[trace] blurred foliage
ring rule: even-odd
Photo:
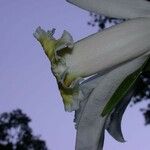
[[[140,102],[147,101],[147,103],[148,103],[146,108],[142,108],[139,110],[143,113],[145,120],[145,125],[149,125],[150,123],[150,72],[143,72],[143,73],[138,80],[136,85],[134,94],[131,102],[131,106],[135,105],[133,104],[138,104]],[[111,18],[101,15],[96,14],[94,13],[90,13],[91,19],[92,20],[88,21],[88,25],[92,26],[93,27],[98,26],[99,30],[100,31],[111,26],[121,23],[124,21],[125,21],[125,19],[121,19]]]
[[[126,20],[124,19],[122,19],[110,18],[103,15],[98,15],[94,13],[90,12],[92,13],[90,13],[91,19],[92,20],[88,21],[88,25],[92,26],[93,27],[98,26],[100,31],[101,30],[102,30],[109,27],[120,23]]]
[[[31,121],[31,119],[19,109],[18,109],[11,112],[5,112],[1,114],[0,115],[0,150],[48,150],[46,146],[46,145],[45,141],[41,140],[38,136],[33,135],[33,131],[32,130],[29,126],[29,124]]]
[[[137,86],[135,88],[135,92],[133,96],[133,98],[131,102],[131,106],[135,106],[134,105],[139,103],[142,102],[146,101],[148,103],[146,107],[147,108],[142,108],[139,110],[143,113],[145,120],[145,125],[149,125],[150,123],[150,73],[148,72],[143,72],[139,79],[137,83]]]

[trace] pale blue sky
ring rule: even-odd
[[[69,4],[63,0],[0,0],[0,74],[0,112],[9,111],[18,108],[20,108],[31,117],[32,121],[31,125],[36,134],[41,134],[42,139],[46,140],[48,147],[52,150],[74,150],[75,138],[75,132],[73,120],[73,113],[66,113],[64,110],[62,100],[57,87],[56,81],[51,72],[49,62],[42,50],[41,46],[34,38],[32,34],[39,25],[46,29],[56,28],[56,37],[60,37],[64,29],[65,30],[69,31],[72,35],[75,41],[85,37],[97,31],[97,28],[93,28],[88,26],[86,22],[90,20],[89,13]],[[123,120],[123,132],[127,141],[124,145],[117,142],[109,136],[106,136],[104,150],[134,150],[132,149],[141,150],[149,150],[150,144],[149,140],[150,138],[150,126],[144,127],[144,122],[143,117],[139,111],[139,107],[136,106],[132,109],[128,109],[125,114]]]

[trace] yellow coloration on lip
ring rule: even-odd
[[[52,58],[54,54],[54,50],[56,42],[55,40],[51,40],[46,37],[45,37],[40,41],[42,42],[40,42],[42,46],[45,51],[45,52],[49,59],[53,59]],[[45,38],[45,39],[44,40],[44,38]]]
[[[46,39],[43,43],[42,45],[44,50],[45,50],[45,54],[49,57],[47,58],[52,58],[54,54],[55,41],[51,41]],[[50,51],[50,49],[51,49],[51,50]]]
[[[67,74],[64,80],[64,85],[67,87],[69,87],[74,80],[75,82],[76,77],[72,74],[71,73]]]
[[[55,40],[52,36],[55,30],[54,28],[52,31],[45,32],[43,29],[42,30],[39,26],[34,34],[35,38],[40,42],[44,50],[46,55],[47,55],[50,60],[54,57],[54,50],[56,46],[57,40]]]
[[[64,107],[65,105],[65,110],[70,110],[71,107],[73,103],[72,99],[73,100],[74,93],[73,89],[67,89],[62,86],[62,84],[59,84],[59,88],[61,95],[63,99]],[[78,92],[75,93],[78,94]]]

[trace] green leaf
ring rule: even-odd
[[[144,71],[150,71],[150,58],[148,58],[142,66],[134,72],[126,77],[124,81],[121,83],[112,96],[109,101],[104,108],[103,112],[101,114],[102,116],[106,116],[105,115],[110,113],[114,108],[126,95],[134,86],[141,73]]]
[[[150,57],[146,62],[144,67],[143,68],[143,72],[149,72],[150,74]]]

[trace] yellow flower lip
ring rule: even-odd
[[[79,105],[79,102],[73,101],[73,99],[77,99],[78,101],[78,98],[74,98],[79,96],[78,86],[81,78],[76,77],[72,74],[68,74],[68,68],[66,65],[65,58],[63,57],[68,51],[70,52],[73,48],[73,40],[71,35],[66,31],[64,31],[61,38],[56,40],[53,36],[55,31],[55,29],[49,30],[47,32],[45,31],[40,27],[38,27],[34,33],[34,37],[40,42],[43,48],[45,53],[49,59],[51,63],[51,65],[52,71],[55,76],[57,80],[59,89],[62,96],[65,108],[65,110],[70,111],[72,111],[78,109]]]
[[[54,50],[56,42],[55,37],[54,39],[53,35],[55,31],[55,29],[53,29],[50,31],[45,32],[41,27],[38,27],[33,35],[34,35],[34,36],[41,44],[45,52],[49,59],[53,59],[52,58],[54,54]]]
[[[51,62],[52,68],[52,70],[57,79],[62,82],[66,77],[67,73],[67,69],[68,71],[64,58],[60,55],[64,55],[62,54],[65,53],[66,49],[70,51],[73,47],[73,40],[70,34],[66,31],[65,30],[61,38],[57,40],[53,37],[55,30],[56,29],[48,30],[47,32],[45,31],[40,27],[38,27],[35,32],[34,35],[34,36],[41,44],[43,48],[45,53]],[[64,84],[64,86],[70,86],[65,84]],[[70,81],[66,81],[67,83]],[[71,79],[70,77],[69,79]]]

